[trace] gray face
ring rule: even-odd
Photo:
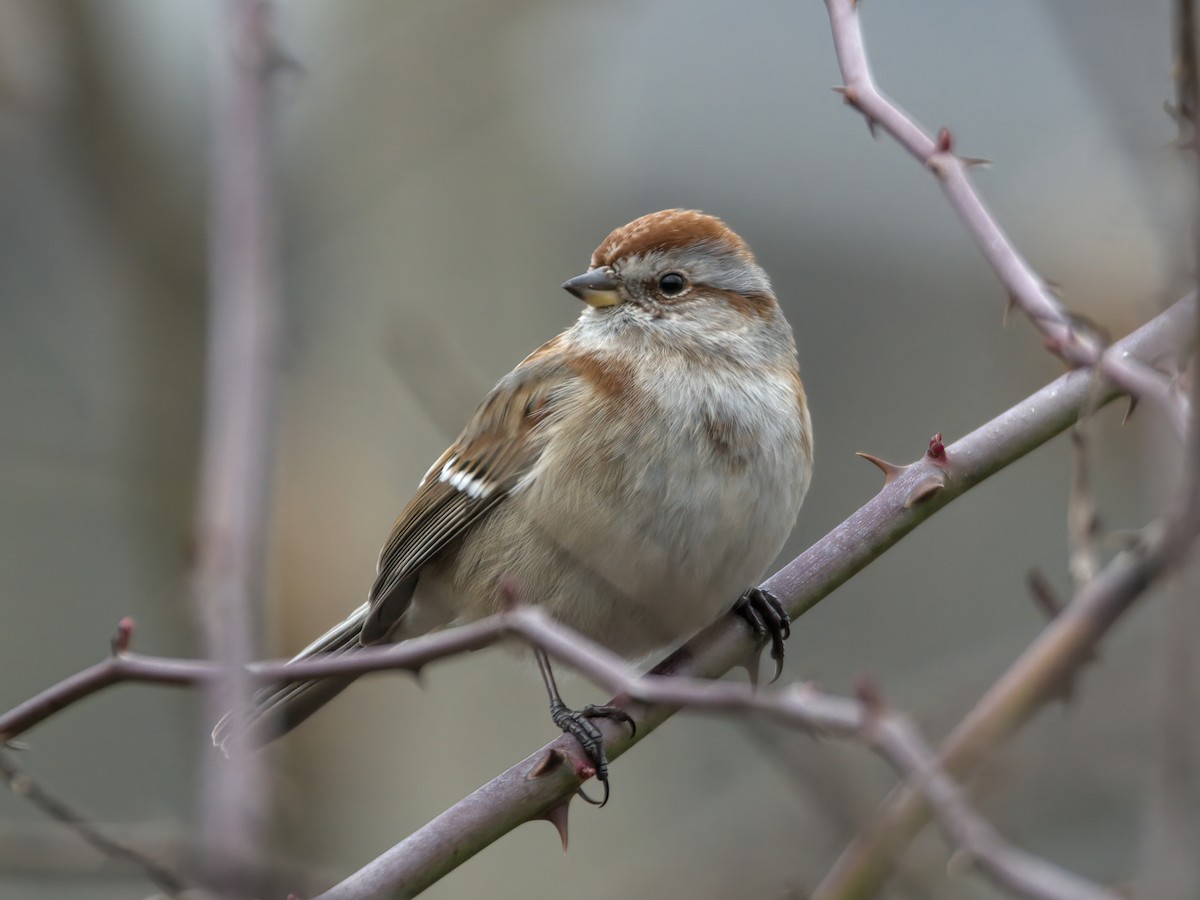
[[[606,347],[636,354],[674,354],[682,349],[710,354],[712,363],[795,367],[795,346],[789,325],[780,312],[766,274],[747,254],[720,242],[701,242],[685,248],[657,249],[616,259],[608,270],[615,277],[617,304],[585,308],[574,334],[587,347]]]
[[[612,268],[619,280],[626,299],[659,316],[688,313],[688,308],[697,297],[710,299],[723,294],[733,294],[752,301],[760,300],[769,306],[773,295],[769,279],[758,265],[736,250],[717,242],[704,242],[686,249],[654,250],[617,261]]]

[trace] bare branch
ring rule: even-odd
[[[170,896],[175,897],[189,888],[188,883],[168,866],[132,846],[109,836],[79,812],[41,786],[19,767],[8,752],[0,752],[0,772],[11,791],[25,799],[51,818],[65,826],[86,842],[108,858],[129,863]]]
[[[1085,418],[1070,431],[1073,466],[1073,473],[1067,513],[1070,550],[1068,567],[1075,589],[1078,590],[1094,577],[1101,566],[1095,540],[1099,531],[1099,518],[1091,495],[1090,476],[1090,461]]]
[[[1113,900],[1117,896],[1010,845],[970,807],[957,786],[938,769],[929,750],[911,724],[887,710],[875,693],[855,701],[822,694],[808,685],[795,685],[781,692],[764,693],[746,685],[698,679],[677,675],[635,675],[623,659],[565,628],[535,609],[523,609],[507,614],[507,628],[629,703],[695,711],[760,713],[782,723],[822,735],[863,742],[886,760],[934,805],[951,844],[970,857],[988,876],[1022,896],[1044,900]],[[383,873],[364,870],[322,895],[320,900],[365,896],[409,896],[422,886],[378,877]],[[547,766],[543,756],[526,769],[526,780],[534,780],[570,766]]]
[[[957,442],[945,446],[939,439],[919,461],[901,468],[872,500],[765,583],[796,617],[812,607],[943,506],[1069,426],[1091,400],[1088,372],[1070,372]],[[545,816],[572,796],[588,763],[573,740],[563,737],[549,744],[458,803],[351,878],[333,896],[357,896],[347,891],[369,892],[370,884],[391,890],[420,890],[524,821]],[[79,700],[112,684],[135,681],[172,685],[209,684],[222,676],[218,663],[146,657],[128,653],[128,623],[116,654],[0,715],[0,737],[12,738]],[[509,631],[518,631],[529,610],[519,616],[482,621],[382,648],[366,648],[346,657],[254,664],[245,668],[255,683],[396,668],[416,671],[432,660],[490,644]],[[714,678],[743,661],[754,645],[747,625],[737,617],[726,617],[706,629],[655,669],[654,674]],[[1196,303],[1191,298],[1181,301],[1115,346],[1118,351],[1140,358],[1154,358],[1184,349],[1190,338]],[[616,683],[632,677],[627,663],[601,650],[581,658],[575,651],[577,644],[544,637],[544,648],[553,658],[575,666],[599,683]],[[622,702],[637,721],[638,741],[675,712],[670,706],[650,705],[625,698]],[[609,729],[602,723],[611,760],[633,744],[624,729]],[[1100,406],[1119,395],[1108,389],[1098,399]],[[928,492],[930,483],[942,484],[940,491]]]
[[[1116,900],[1118,895],[1011,845],[969,804],[958,785],[938,766],[935,758],[917,731],[906,718],[887,712],[875,716],[863,736],[931,806],[949,843],[992,880],[1016,895],[1037,900]]]
[[[1071,424],[1089,401],[1091,376],[1085,371],[1070,372],[957,442],[943,448],[938,458],[926,457],[895,472],[877,496],[763,584],[784,602],[792,616],[801,615],[897,542],[938,509]],[[482,786],[324,895],[324,900],[336,900],[370,894],[412,896],[520,824],[543,815],[569,800],[579,783],[573,772],[587,761],[575,758],[574,765],[547,765],[548,758],[567,761],[580,754],[574,742],[560,737]],[[652,671],[656,674],[716,678],[743,660],[749,647],[747,630],[725,618],[706,629]],[[1195,304],[1189,297],[1117,344],[1114,350],[1144,359],[1158,356],[1169,347],[1183,347],[1190,340]],[[671,707],[625,703],[616,699],[637,721],[637,738],[600,722],[611,762],[674,713]],[[939,477],[946,486],[920,503],[909,504],[913,491]],[[1117,395],[1109,389],[1094,399],[1102,406]],[[595,679],[599,673],[583,669],[584,674]]]
[[[980,700],[938,750],[938,761],[946,771],[959,778],[1021,727],[1050,699],[1078,667],[1087,662],[1103,635],[1154,582],[1180,562],[1200,532],[1200,493],[1193,485],[1172,515],[1148,528],[1143,543],[1118,557],[1088,583]],[[930,816],[927,800],[910,788],[900,787],[884,803],[875,823],[853,841],[813,895],[814,900],[872,897],[891,870],[895,858]]]
[[[278,278],[274,261],[276,240],[268,149],[268,77],[277,60],[270,32],[270,5],[263,0],[223,0],[215,17],[211,223],[211,298],[207,369],[208,378],[195,544],[194,593],[212,658],[225,667],[226,677],[210,682],[206,706],[208,722],[230,709],[235,722],[244,716],[249,693],[244,665],[254,657],[256,628],[252,611],[262,594],[269,477],[274,447],[276,376],[280,329]],[[203,758],[199,800],[205,881],[222,886],[232,895],[245,895],[257,868],[258,835],[264,816],[266,780],[257,757],[245,753],[230,761],[210,752]]]
[[[877,90],[868,63],[855,0],[826,0],[835,49],[845,86],[839,90],[846,102],[860,111],[873,129],[877,125],[934,174],[949,202],[1008,292],[1011,302],[1018,306],[1045,338],[1046,346],[1070,367],[1093,366],[1129,395],[1151,401],[1163,410],[1178,436],[1185,437],[1188,426],[1187,399],[1175,393],[1170,381],[1147,364],[1108,350],[1093,329],[1066,313],[1046,283],[1020,255],[974,189],[968,170],[975,161],[956,156],[950,131],[943,127],[935,140]]]
[[[1066,374],[954,444],[944,448],[939,462],[926,457],[910,466],[894,466],[892,477],[875,497],[765,583],[786,603],[793,617],[802,614],[892,546],[935,510],[906,504],[911,488],[931,477],[945,477],[948,487],[935,498],[941,507],[1069,426],[1090,399],[1087,373],[1075,372]],[[9,741],[76,702],[118,683],[135,682],[174,686],[206,685],[219,677],[220,665],[200,661],[145,656],[129,652],[133,630],[132,619],[120,622],[111,657],[72,675],[0,715],[0,740]],[[256,682],[401,669],[417,672],[427,663],[458,652],[484,647],[494,640],[494,627],[484,621],[412,639],[393,646],[363,648],[354,654],[336,658],[252,663],[245,668]],[[1116,345],[1115,349],[1141,359],[1181,352],[1188,344],[1196,312],[1194,298],[1182,300]],[[718,675],[739,661],[750,643],[739,640],[732,660]],[[745,637],[745,629],[724,624],[713,627],[737,637]],[[1119,395],[1108,392],[1093,400],[1101,406]],[[679,652],[657,668],[671,667],[683,660]],[[955,468],[947,472],[944,460],[953,460]],[[931,472],[916,471],[923,465],[936,466]],[[700,649],[684,648],[693,659]]]

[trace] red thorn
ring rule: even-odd
[[[930,440],[926,455],[933,460],[942,461],[946,459],[946,453],[942,435],[941,433],[936,433]]]
[[[113,655],[125,654],[129,650],[134,629],[134,620],[130,616],[125,616],[119,622],[115,633],[111,640],[111,651]]]
[[[568,818],[570,797],[552,807],[539,817],[552,824],[558,833],[564,854],[568,848]]]
[[[939,131],[937,137],[937,150],[941,153],[951,153],[953,150],[953,138],[951,133],[946,127],[942,127]]]
[[[575,762],[575,773],[577,778],[581,781],[585,781],[595,776],[597,772],[596,768],[585,760],[579,760]]]
[[[884,473],[885,479],[885,486],[895,480],[898,476],[904,472],[907,466],[898,466],[873,455],[863,452],[857,452],[856,455],[874,465]]]

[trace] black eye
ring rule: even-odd
[[[659,291],[665,296],[671,297],[680,295],[687,287],[687,282],[683,275],[674,272],[670,272],[661,276],[658,282]]]

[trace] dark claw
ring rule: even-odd
[[[608,802],[610,790],[608,775],[608,763],[600,730],[590,720],[594,718],[609,718],[623,722],[630,727],[631,737],[636,731],[636,725],[628,713],[618,707],[590,705],[580,710],[572,710],[560,702],[551,703],[551,715],[555,725],[578,740],[584,752],[596,769],[596,778],[603,785],[604,795],[602,801],[595,801],[580,788],[577,793],[590,804],[602,807]]]
[[[777,681],[782,672],[785,649],[784,641],[790,636],[790,617],[780,601],[769,591],[756,587],[746,591],[734,606],[734,612],[748,622],[756,639],[761,642],[770,639],[771,645],[770,654],[775,663],[775,673],[770,682]]]
[[[606,718],[616,720],[625,724],[630,728],[630,738],[636,736],[636,724],[633,718],[623,709],[616,706],[590,704],[578,711],[578,714],[589,719],[594,718]]]

